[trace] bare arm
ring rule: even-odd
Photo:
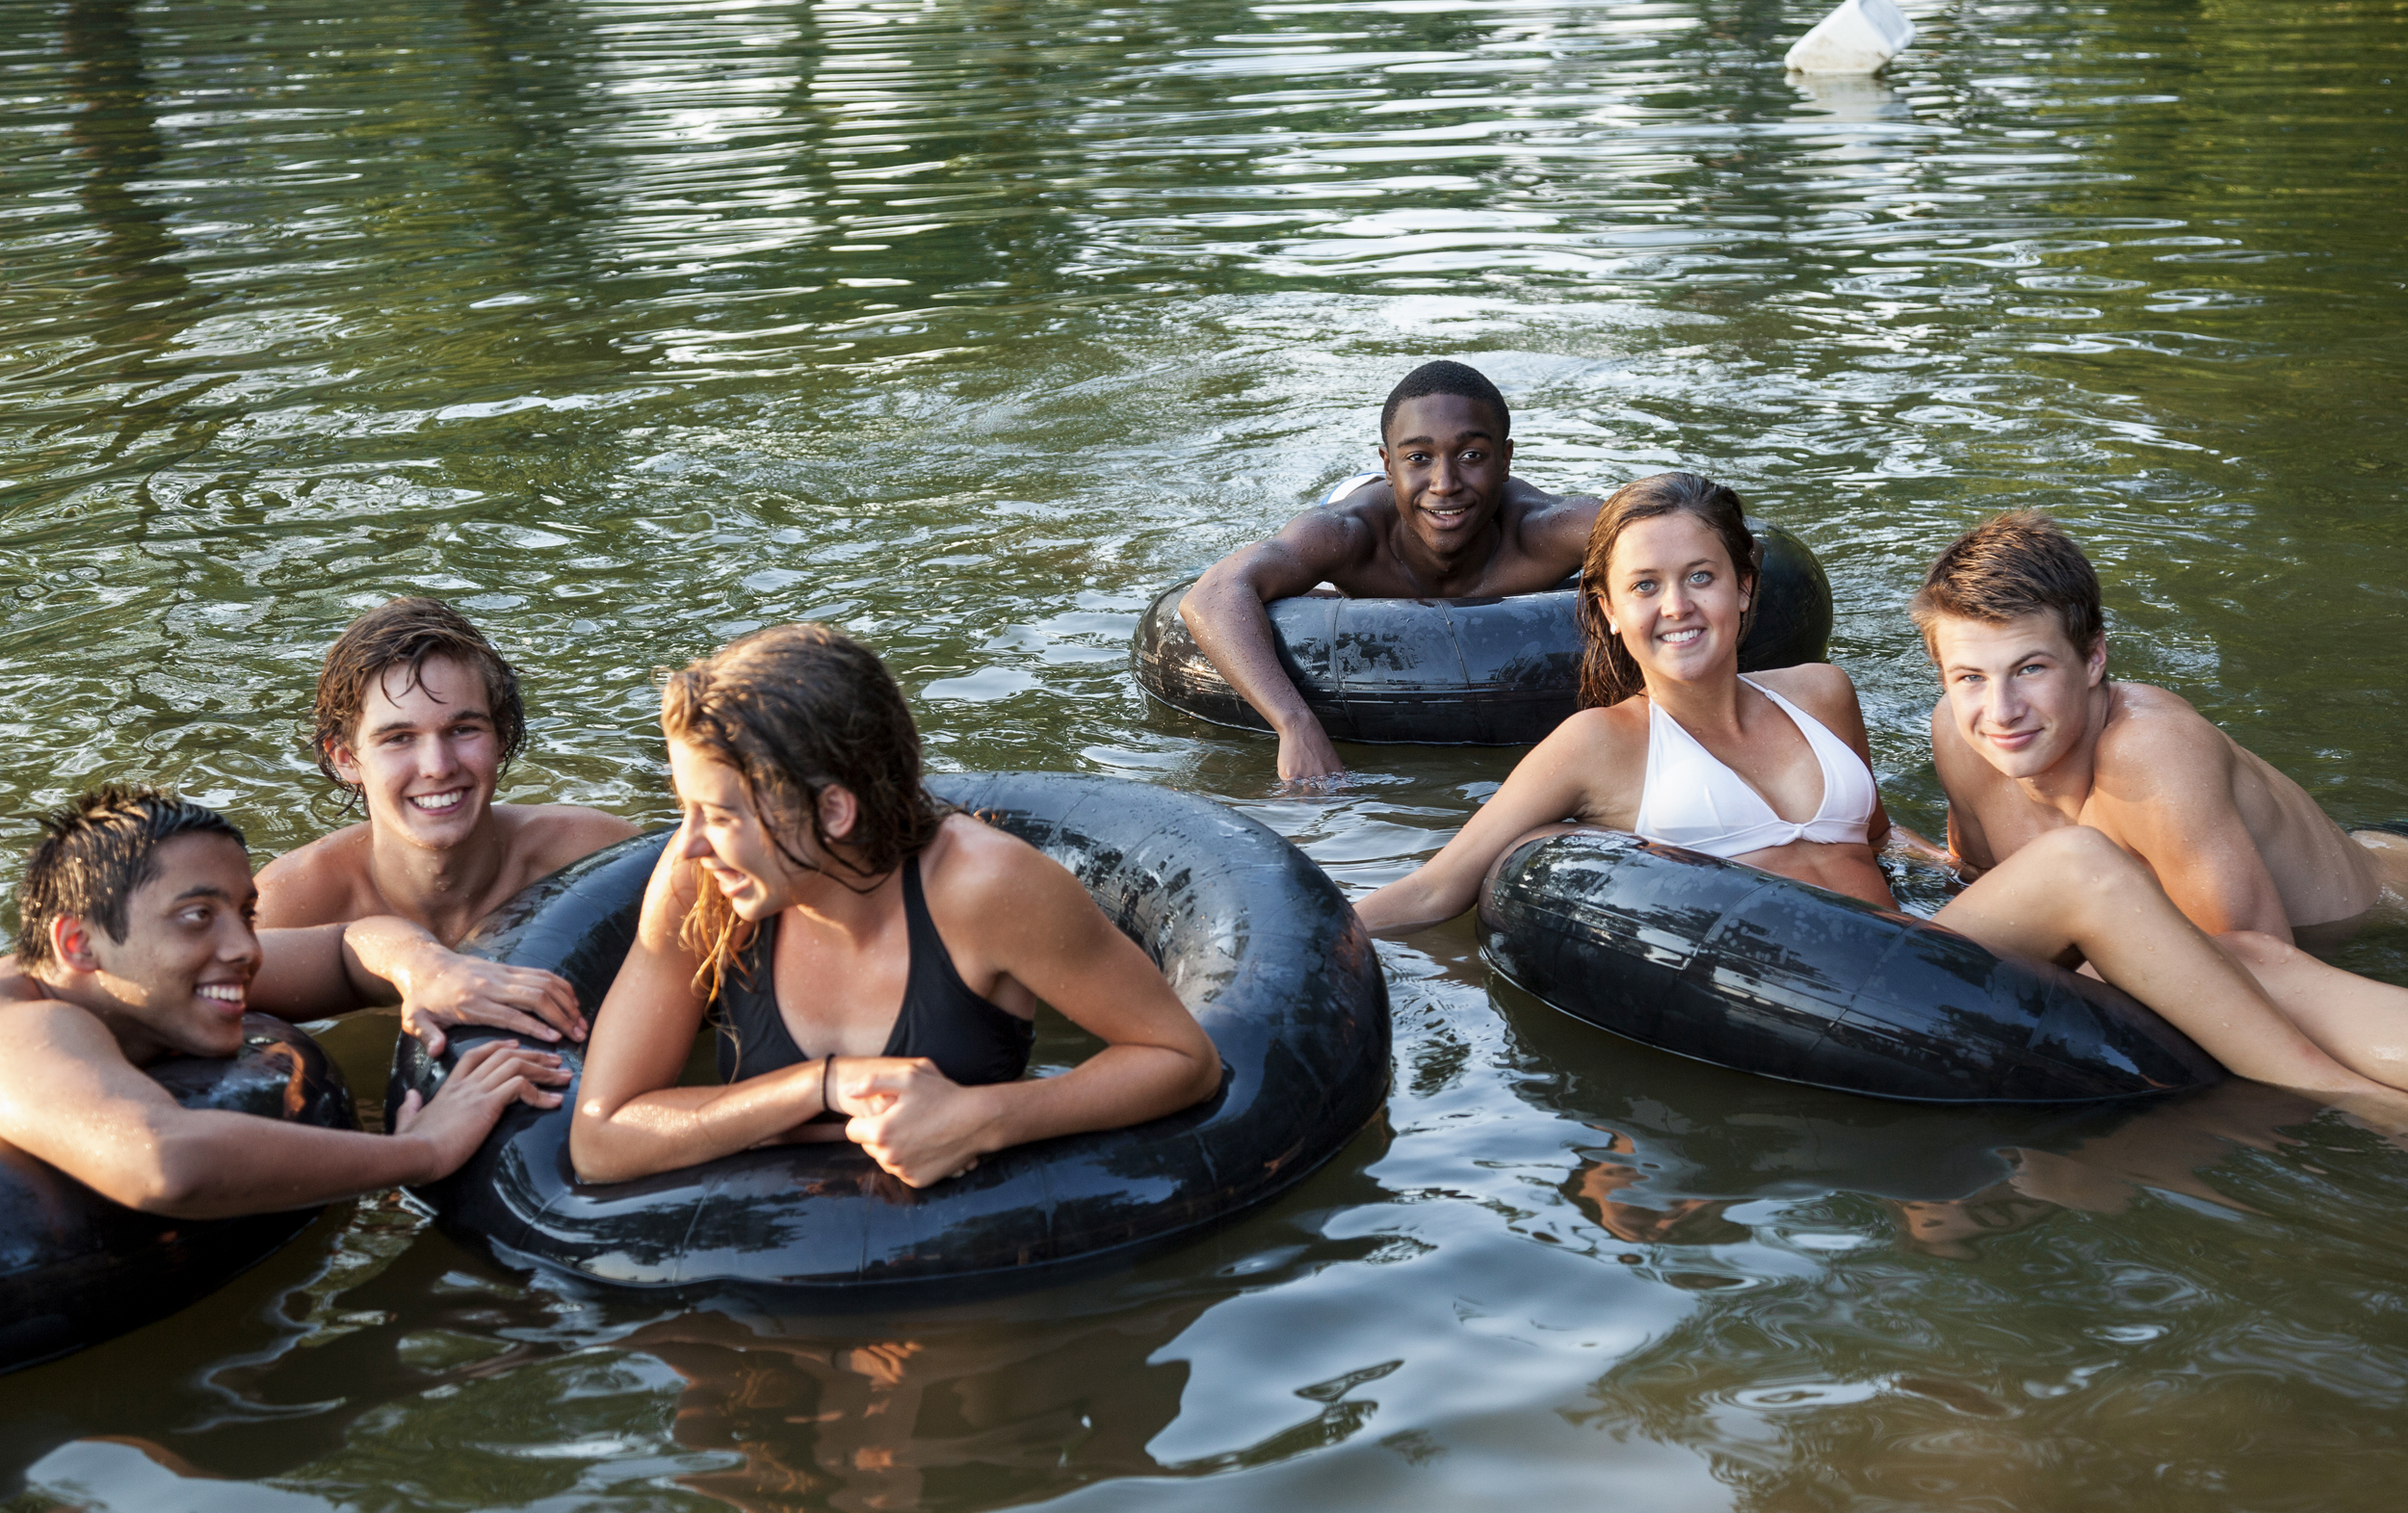
[[[2200,720],[2205,739],[2189,739],[2182,721],[2155,721],[2131,727],[2101,741],[2089,814],[2108,836],[2138,856],[2153,871],[2176,907],[2205,933],[2216,935],[2238,930],[2256,930],[2288,944],[2293,941],[2289,917],[2279,891],[2234,799],[2230,746]]]
[[[1019,841],[989,832],[955,836],[930,900],[956,952],[982,958],[1103,1041],[1107,1047],[1060,1076],[969,1087],[954,1084],[925,1061],[842,1059],[837,1089],[839,1108],[853,1114],[848,1133],[889,1171],[912,1186],[926,1186],[967,1169],[984,1153],[1057,1135],[1133,1125],[1175,1111],[1212,1095],[1221,1079],[1217,1049],[1143,952],[1112,926],[1069,872]]]
[[[487,1025],[555,1043],[564,1033],[574,1040],[584,1040],[588,1028],[572,987],[556,974],[471,957],[447,949],[425,927],[393,915],[358,919],[340,928],[349,975],[379,1002],[400,1001],[404,1030],[423,1040],[430,1055],[440,1055],[447,1044],[442,1026]]]
[[[142,1211],[187,1218],[211,1218],[312,1206],[390,1186],[437,1179],[464,1162],[511,1101],[558,1102],[537,1084],[564,1081],[555,1058],[501,1041],[475,1049],[423,1111],[413,1100],[397,1112],[400,1134],[389,1136],[293,1124],[237,1112],[186,1109],[150,1078],[127,1062],[107,1029],[93,1016],[67,1004],[50,1003],[11,1009],[12,1054],[0,1061],[0,1137],[58,1167],[112,1200]]]
[[[1356,515],[1322,509],[1295,518],[1274,536],[1231,553],[1205,572],[1181,602],[1180,616],[1205,656],[1280,737],[1279,776],[1284,781],[1345,771],[1322,727],[1279,663],[1266,603],[1302,593],[1367,554],[1372,548],[1371,531]]]
[[[270,862],[254,878],[259,897],[253,923],[262,930],[341,924],[353,916],[359,906],[358,877],[364,865],[366,825],[356,824],[312,841]]]
[[[581,1181],[616,1182],[700,1162],[774,1140],[821,1112],[824,1061],[818,1059],[718,1087],[681,1087],[676,1084],[708,1004],[693,984],[699,960],[678,941],[679,926],[692,902],[696,882],[692,865],[677,861],[674,843],[663,855],[648,885],[635,941],[607,996],[589,1045],[570,1132],[570,1158]]]
[[[1978,756],[1965,749],[1949,717],[1949,702],[1944,698],[1935,704],[1928,725],[1936,771],[1948,801],[1946,862],[1969,880],[1997,864],[1996,859],[1979,822],[1976,785],[1996,781],[1996,773]]]
[[[1569,819],[1627,826],[1634,819],[1644,773],[1644,726],[1636,745],[1610,710],[1576,713],[1524,758],[1501,787],[1438,854],[1413,873],[1374,892],[1356,905],[1358,914],[1374,935],[1398,936],[1454,918],[1472,906],[1489,870],[1515,839],[1541,825]]]

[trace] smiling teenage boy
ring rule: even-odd
[[[2375,831],[2343,832],[2301,788],[2162,688],[2108,679],[2099,580],[2081,549],[2044,513],[2002,514],[1967,533],[1941,555],[1910,607],[1944,687],[1930,725],[1936,769],[1949,797],[1949,848],[1972,870],[1986,870],[2051,830],[2087,825],[2147,864],[2181,911],[2251,969],[2279,1005],[2333,1056],[2358,1065],[2341,1047],[2373,1043],[2375,1027],[2408,1009],[2408,991],[2340,972],[2296,949],[2295,937],[2336,941],[2390,896],[2395,906],[2408,888],[2408,838]],[[2402,1068],[2387,1064],[2367,1074],[2397,1084]]]
[[[19,892],[21,926],[0,1029],[11,1050],[0,1061],[0,1139],[43,1160],[121,1205],[171,1216],[208,1218],[307,1207],[400,1184],[432,1182],[464,1162],[512,1101],[556,1108],[566,1075],[557,1056],[492,1039],[466,1052],[439,1093],[422,1106],[414,1093],[394,1110],[391,1136],[293,1124],[242,1112],[186,1109],[140,1068],[166,1056],[231,1056],[241,1050],[246,1010],[306,1018],[390,998],[386,984],[366,974],[340,927],[281,932],[269,972],[250,918],[256,896],[241,833],[215,812],[150,790],[104,788],[48,819]]]
[[[392,926],[354,938],[353,946],[374,972],[409,990],[436,951],[456,945],[480,920],[529,883],[637,831],[623,819],[583,806],[497,804],[492,799],[500,774],[523,744],[526,727],[516,674],[473,624],[438,600],[412,596],[392,600],[355,620],[329,650],[316,689],[314,743],[321,771],[364,803],[367,819],[278,857],[258,874],[262,926],[304,926],[394,916]],[[552,1040],[563,1032],[582,1040],[586,1027],[568,986],[554,975],[495,966],[484,1000],[433,1017],[491,1024]],[[441,1032],[420,1029],[432,1050],[441,1050]]]
[[[1487,378],[1460,362],[1435,361],[1415,369],[1390,392],[1381,416],[1383,476],[1292,520],[1275,535],[1233,552],[1205,572],[1182,602],[1180,614],[1200,651],[1279,735],[1278,776],[1283,780],[1326,776],[1346,770],[1322,728],[1278,663],[1266,603],[1306,592],[1324,581],[1352,597],[1426,598],[1512,595],[1549,590],[1579,567],[1600,502],[1592,497],[1552,495],[1508,476],[1513,448],[1505,401]]]

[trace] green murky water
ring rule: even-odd
[[[1897,807],[1937,823],[1919,726],[1933,692],[1900,612],[1923,560],[1984,510],[2038,502],[2079,529],[2108,580],[2119,671],[2172,685],[2356,822],[2408,816],[2408,527],[2400,523],[2408,381],[2408,4],[1909,3],[1924,39],[1882,84],[1793,85],[1777,65],[1819,0],[859,3],[410,0],[369,6],[0,1],[0,842],[21,848],[34,811],[102,776],[163,778],[233,812],[271,853],[327,823],[298,721],[322,647],[355,610],[410,587],[467,606],[530,674],[536,741],[512,792],[665,814],[649,672],[772,618],[824,616],[873,639],[913,690],[938,764],[1119,772],[1215,796],[1270,822],[1360,890],[1426,855],[1505,770],[1509,754],[1357,748],[1358,784],[1327,799],[1276,793],[1269,744],[1147,710],[1122,658],[1144,599],[1366,460],[1378,398],[1414,360],[1467,356],[1513,398],[1525,476],[1588,489],[1677,462],[1720,474],[1821,552]],[[2408,1154],[2248,1086],[2127,1114],[1931,1112],[1755,1082],[1618,1043],[1491,983],[1461,928],[1388,950],[1400,1033],[1389,1116],[1290,1199],[1191,1249],[1087,1288],[896,1317],[776,1320],[558,1294],[379,1202],[345,1208],[209,1303],[77,1358],[0,1379],[0,1508],[1528,1507],[2391,1508],[2408,1462]],[[356,1083],[379,1088],[390,1022],[335,1032]],[[2357,943],[2350,963],[2408,982],[2408,939]]]

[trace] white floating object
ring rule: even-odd
[[[1811,74],[1873,74],[1912,42],[1916,30],[1892,0],[1845,0],[1790,49],[1784,60],[1787,69]]]

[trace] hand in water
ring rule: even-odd
[[[510,966],[432,948],[421,954],[399,986],[404,996],[401,1010],[403,1030],[423,1041],[430,1055],[441,1055],[446,1042],[443,1026],[484,1025],[549,1042],[585,1039],[589,1029],[572,988],[564,979],[547,971]]]
[[[1317,721],[1309,720],[1296,728],[1282,732],[1279,737],[1278,776],[1282,782],[1328,780],[1345,777],[1347,770],[1326,735]]]

